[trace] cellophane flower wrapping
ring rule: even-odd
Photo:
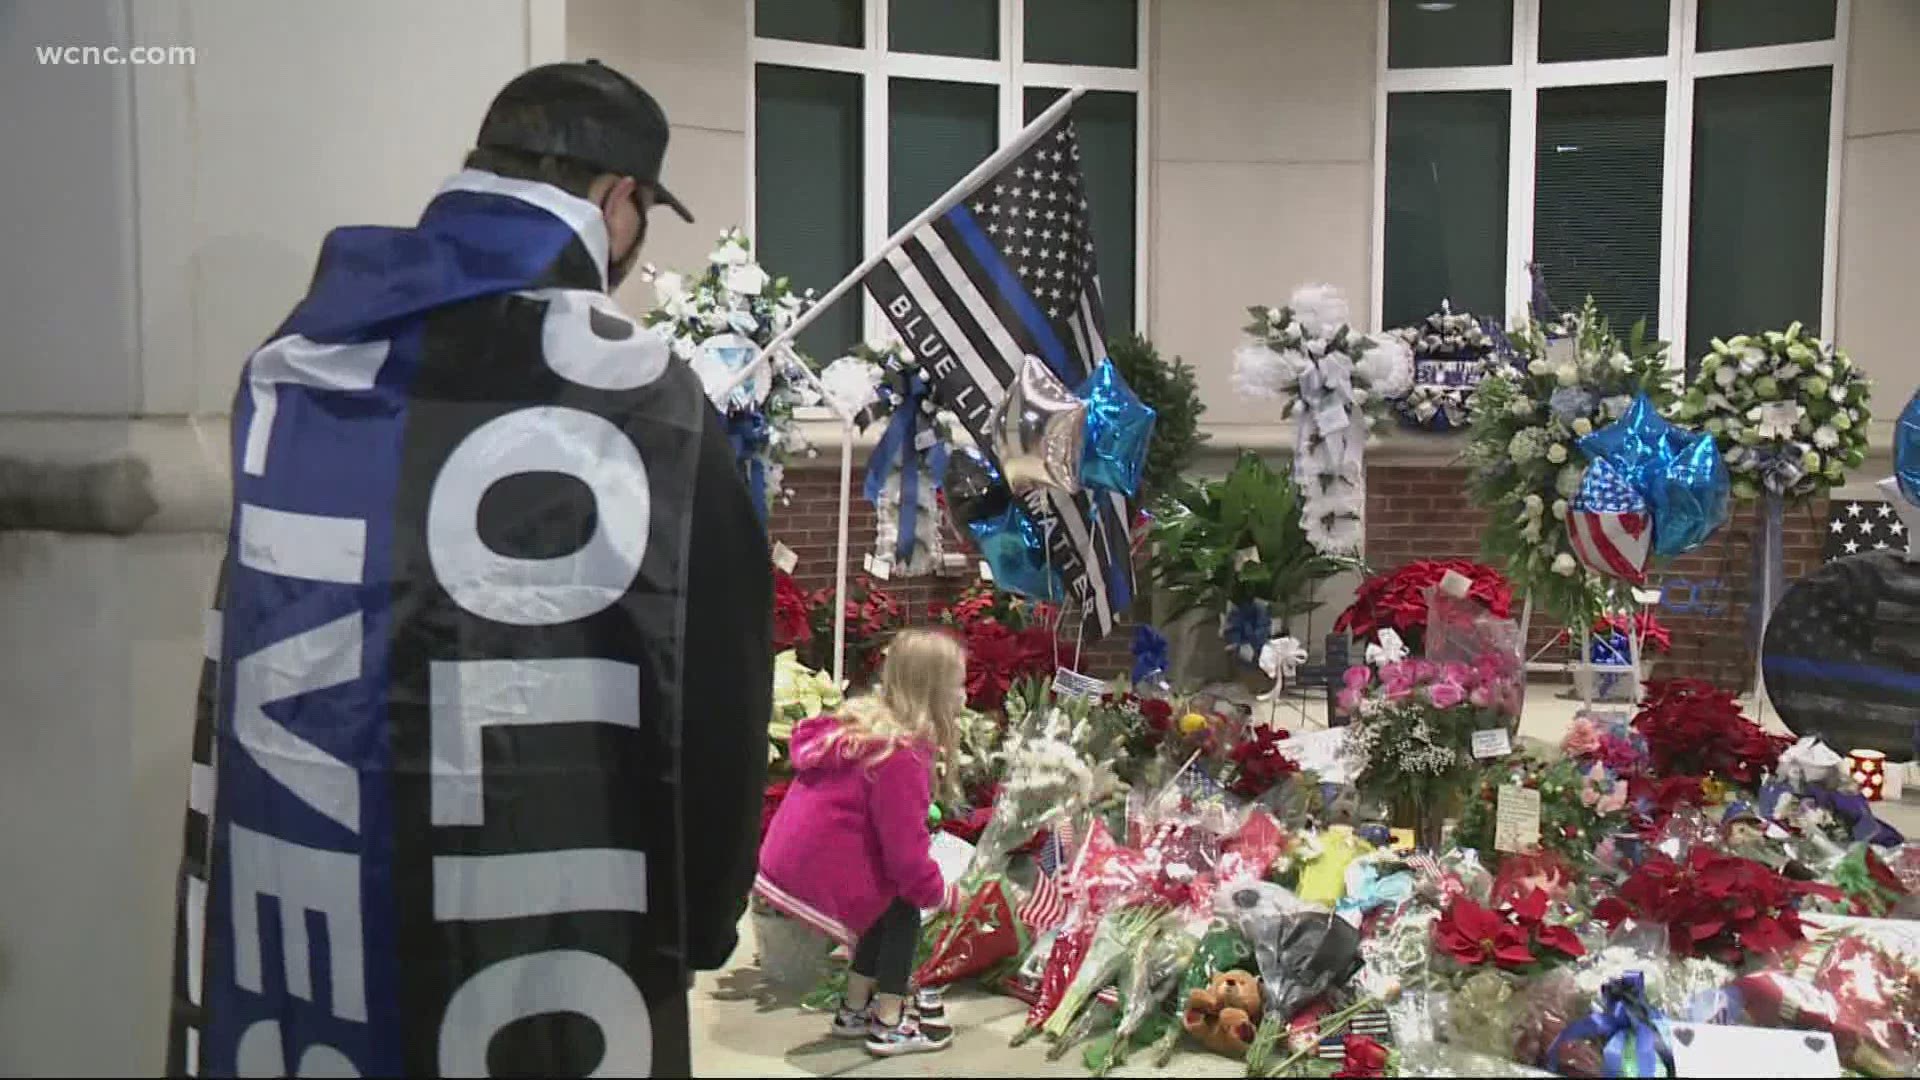
[[[1494,708],[1517,723],[1525,693],[1525,645],[1517,621],[1492,614],[1485,605],[1471,595],[1458,599],[1437,586],[1429,590],[1425,648],[1426,659],[1438,665],[1463,664],[1478,676],[1478,684],[1490,687],[1491,695],[1486,707]]]
[[[1776,965],[1735,979],[1730,997],[1740,1008],[1724,1022],[1827,1031],[1833,1035],[1844,1066],[1870,1076],[1912,1076],[1920,1071],[1920,929],[1905,921],[1864,919],[1825,920],[1814,938],[1781,956]]]
[[[1476,1053],[1505,1058],[1511,1053],[1513,1020],[1516,1012],[1515,994],[1518,978],[1490,968],[1469,975],[1448,993],[1436,996],[1434,1014],[1436,1031],[1447,1043]]]
[[[1120,986],[1120,1016],[1103,1069],[1126,1059],[1136,1034],[1143,1034],[1148,1020],[1160,1011],[1178,988],[1207,931],[1206,919],[1187,914],[1167,919],[1129,958]]]
[[[1402,1077],[1553,1077],[1559,1074],[1514,1061],[1503,1054],[1491,1054],[1454,1043],[1431,1041],[1408,1043],[1403,1041],[1400,1046],[1398,1075]]]
[[[1265,1016],[1285,1025],[1302,1008],[1328,992],[1345,986],[1361,967],[1359,930],[1344,919],[1329,912],[1303,911],[1269,917],[1262,915],[1244,916],[1240,921],[1241,930],[1253,944],[1262,983]]]
[[[1088,803],[1093,793],[1093,772],[1071,745],[1059,739],[1043,736],[1019,740],[1007,753],[1007,777],[992,810],[992,817],[980,838],[967,876],[976,881],[1005,871],[1008,856],[1046,826],[1062,820]]]
[[[986,973],[1018,957],[1028,943],[1017,913],[1017,902],[1010,883],[1001,876],[982,880],[966,898],[962,910],[944,924],[935,939],[929,956],[914,973],[913,984],[925,990]]]

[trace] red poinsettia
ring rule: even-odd
[[[1331,1075],[1339,1080],[1386,1077],[1391,1054],[1384,1045],[1367,1036],[1348,1034],[1343,1041],[1344,1056],[1341,1069]]]
[[[1433,937],[1434,945],[1462,965],[1478,966],[1490,961],[1504,967],[1523,967],[1534,963],[1536,959],[1528,945],[1528,935],[1525,928],[1463,896],[1455,899],[1434,925]]]
[[[1475,968],[1490,961],[1502,967],[1523,968],[1554,958],[1537,954],[1535,946],[1548,949],[1564,958],[1580,958],[1586,952],[1571,928],[1545,921],[1551,900],[1545,890],[1535,889],[1492,911],[1463,896],[1455,896],[1433,928],[1434,945],[1463,965]]]
[[[1281,743],[1290,737],[1290,733],[1279,728],[1262,727],[1255,730],[1251,737],[1233,747],[1228,756],[1234,766],[1234,778],[1228,789],[1236,796],[1249,801],[1258,798],[1287,777],[1299,772],[1299,764],[1281,750]]]
[[[1507,617],[1511,612],[1512,588],[1503,576],[1492,567],[1465,560],[1422,560],[1365,580],[1355,594],[1354,602],[1336,619],[1335,632],[1350,631],[1356,639],[1369,639],[1381,628],[1393,628],[1410,648],[1418,649],[1427,622],[1427,590],[1437,586],[1450,570],[1459,573],[1472,581],[1468,596],[1484,603],[1494,616]]]
[[[1643,609],[1635,612],[1631,618],[1617,614],[1604,616],[1595,622],[1592,629],[1595,636],[1604,636],[1616,633],[1626,634],[1637,631],[1642,640],[1642,650],[1664,654],[1671,651],[1672,637],[1670,630],[1660,623],[1655,612],[1650,609]]]
[[[1021,678],[1049,674],[1054,670],[1054,643],[1050,632],[1041,626],[1014,632],[990,617],[967,623],[962,630],[968,654],[967,687],[969,707],[982,712],[995,712],[1003,707],[1006,695],[1013,683]]]
[[[1838,899],[1841,891],[1831,886],[1790,880],[1760,862],[1723,854],[1703,845],[1692,848],[1682,863],[1657,850],[1593,910],[1596,918],[1614,925],[1628,918],[1667,925],[1670,949],[1679,956],[1709,956],[1737,965],[1748,954],[1767,956],[1803,939],[1802,927],[1794,905],[1801,896],[1815,895]]]
[[[774,572],[773,645],[776,652],[786,650],[808,642],[813,637],[808,596],[791,575],[777,567]]]
[[[1742,713],[1736,696],[1700,679],[1656,680],[1648,684],[1647,696],[1632,725],[1646,739],[1655,773],[1662,775],[1717,775],[1741,784],[1756,784],[1764,773],[1775,769],[1780,753],[1794,742],[1791,737],[1770,735]]]

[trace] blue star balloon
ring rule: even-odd
[[[1157,411],[1146,405],[1132,392],[1110,359],[1103,359],[1076,394],[1088,404],[1081,472],[1083,486],[1119,492],[1131,498],[1138,494]]]
[[[999,589],[1040,600],[1059,602],[1063,594],[1060,575],[1048,562],[1044,532],[1030,513],[1019,502],[1010,502],[996,515],[968,522],[967,526]]]
[[[1899,417],[1896,428],[1894,455],[1898,487],[1908,501],[1920,506],[1920,390],[1916,390]]]
[[[1617,421],[1578,440],[1578,446],[1589,458],[1606,461],[1617,469],[1648,502],[1654,519],[1653,555],[1666,559],[1695,549],[1726,521],[1730,510],[1730,477],[1711,434],[1687,432],[1663,418],[1648,397],[1641,393]]]

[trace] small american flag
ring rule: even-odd
[[[1907,543],[1906,527],[1890,502],[1874,500],[1846,500],[1831,502],[1825,535],[1824,560],[1829,561],[1864,552],[1892,549],[1905,550]]]
[[[1586,567],[1604,575],[1634,583],[1643,583],[1653,531],[1645,500],[1610,462],[1603,459],[1593,462],[1572,505],[1568,520],[1569,543],[1576,558]]]
[[[1072,845],[1074,829],[1071,821],[1063,820],[1052,832],[1036,854],[1037,877],[1032,892],[1017,911],[1017,917],[1036,934],[1058,927],[1067,918],[1068,902],[1060,883],[1060,871],[1067,864]]]

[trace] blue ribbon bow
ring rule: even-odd
[[[917,438],[923,417],[923,404],[929,393],[928,383],[918,373],[905,376],[903,389],[896,392],[897,400],[887,427],[871,454],[864,482],[864,496],[877,506],[889,475],[897,461],[902,474],[900,503],[894,553],[896,562],[904,564],[911,561],[917,531],[918,487],[923,469],[929,472],[936,489],[944,472],[948,447],[944,441],[938,442],[928,451],[918,449]]]
[[[1667,1019],[1646,1001],[1643,973],[1634,970],[1604,985],[1601,1003],[1589,1016],[1567,1027],[1549,1047],[1547,1068],[1560,1073],[1560,1052],[1565,1043],[1597,1039],[1604,1040],[1604,1074],[1609,1077],[1675,1076],[1673,1054],[1665,1035]],[[1664,1066],[1664,1074],[1655,1071]]]
[[[1168,640],[1149,625],[1141,624],[1136,627],[1131,648],[1133,662],[1131,676],[1134,684],[1144,683],[1167,671],[1170,667],[1169,646]]]
[[[757,519],[763,526],[767,523],[768,511],[766,493],[766,450],[770,442],[770,429],[764,413],[757,409],[732,410],[727,417],[727,434],[738,465],[742,468]]]
[[[1225,618],[1221,633],[1229,648],[1237,652],[1250,663],[1271,637],[1271,615],[1264,601],[1249,601],[1230,608]]]

